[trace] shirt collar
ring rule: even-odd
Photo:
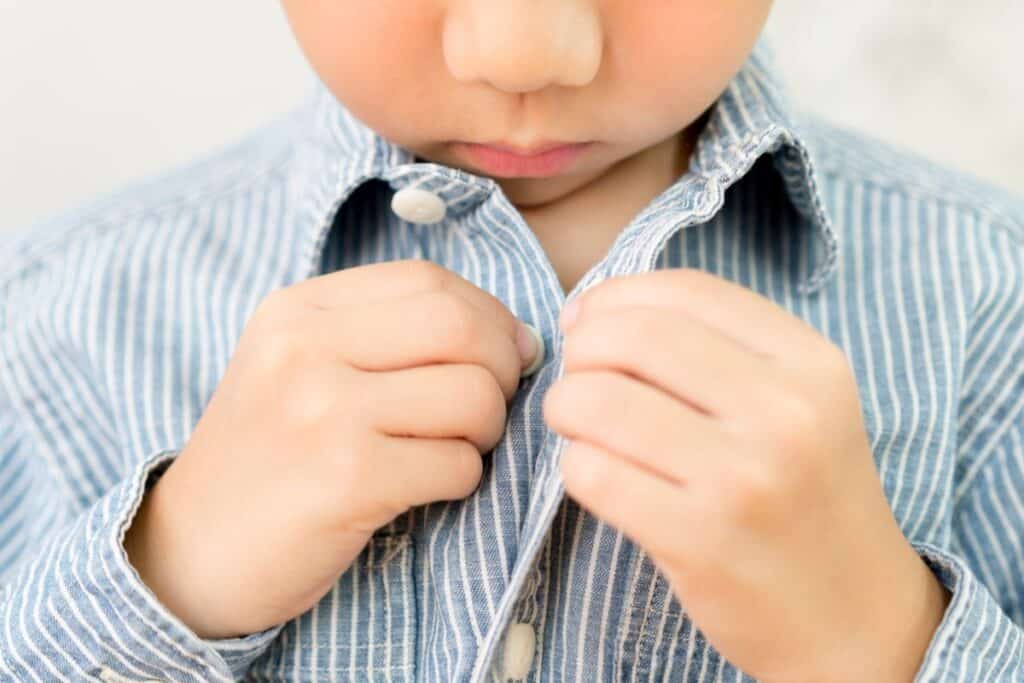
[[[291,227],[302,243],[302,258],[292,274],[296,280],[312,276],[337,210],[354,189],[370,178],[385,180],[396,190],[413,185],[438,193],[452,214],[481,200],[497,188],[495,180],[443,165],[418,160],[413,153],[375,133],[342,105],[319,78],[314,77],[311,89],[293,115],[294,166],[290,174],[288,191],[296,210]],[[820,255],[810,276],[800,286],[800,291],[807,294],[822,286],[837,267],[839,242],[816,178],[817,151],[801,112],[794,107],[775,69],[770,47],[763,37],[720,97],[713,103],[691,159],[690,170],[704,177],[718,194],[745,175],[761,156],[771,153],[774,168],[778,171],[791,203],[820,242]]]

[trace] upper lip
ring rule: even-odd
[[[531,145],[528,147],[523,147],[499,141],[497,142],[474,143],[521,156],[535,156],[554,149],[584,143],[559,141],[544,141]]]

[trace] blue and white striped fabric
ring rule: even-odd
[[[0,247],[0,678],[4,681],[471,681],[494,679],[510,625],[528,623],[538,636],[528,681],[752,681],[711,647],[642,550],[564,497],[557,466],[564,440],[542,422],[542,397],[562,371],[557,315],[566,298],[539,242],[493,180],[421,160],[372,133],[315,81],[309,98],[290,113],[211,155],[30,227]],[[689,171],[641,211],[568,296],[606,278],[660,268],[691,267],[706,270],[765,294],[813,325],[847,352],[858,379],[867,430],[885,491],[904,534],[954,596],[915,680],[933,682],[1023,681],[1024,670],[1024,211],[1018,199],[885,146],[812,120],[791,107],[760,46],[712,109]],[[320,603],[297,619],[243,639],[202,641],[159,603],[127,562],[120,540],[146,488],[181,450],[223,372],[249,315],[267,293],[319,274],[367,263],[413,258],[434,260],[495,295],[542,333],[549,351],[542,369],[520,383],[501,442],[488,457],[480,490],[464,501],[416,508],[384,528]],[[394,191],[413,186],[433,190],[449,205],[445,220],[433,226],[404,222],[388,208]]]

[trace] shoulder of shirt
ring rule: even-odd
[[[1024,248],[1024,197],[993,182],[981,179],[969,173],[929,159],[900,145],[884,141],[869,134],[842,127],[819,117],[805,116],[803,129],[814,151],[815,173],[826,180],[857,184],[895,193],[907,198],[929,201],[953,210],[962,215],[971,215],[977,218],[979,224],[991,225],[993,229],[1006,232],[1014,242]]]
[[[159,229],[161,218],[185,211],[197,212],[221,199],[282,180],[295,151],[288,134],[299,111],[294,109],[189,161],[143,177],[113,190],[0,235],[0,331],[4,330],[11,318],[5,314],[12,287],[16,284],[21,292],[39,293],[43,291],[58,291],[63,274],[55,267],[71,253],[95,242],[108,251],[143,237],[146,229]],[[19,317],[26,312],[19,309]]]

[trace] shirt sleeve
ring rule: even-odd
[[[953,597],[927,651],[914,683],[966,682],[973,683],[1024,682],[1024,468],[1024,249],[1019,242],[998,242],[996,246],[1008,269],[993,269],[979,294],[973,328],[978,331],[969,340],[964,384],[960,403],[959,456],[953,494],[952,538],[948,550],[929,543],[911,543]],[[1003,231],[998,239],[1008,239]]]
[[[284,624],[238,639],[202,640],[158,601],[128,560],[122,541],[147,489],[172,462],[177,451],[156,452],[134,467],[131,473],[78,515],[61,514],[70,507],[68,498],[47,477],[20,434],[14,419],[0,407],[0,681],[96,680],[105,681],[186,681],[198,683],[240,680],[253,660],[265,651]]]
[[[934,635],[914,683],[944,683],[951,681],[986,683],[1021,682],[1024,678],[1024,516],[1024,440],[1020,430],[1014,430],[1009,436],[997,457],[988,462],[962,500],[954,532],[957,551],[944,550],[930,543],[911,543],[951,594],[952,598],[943,619]]]

